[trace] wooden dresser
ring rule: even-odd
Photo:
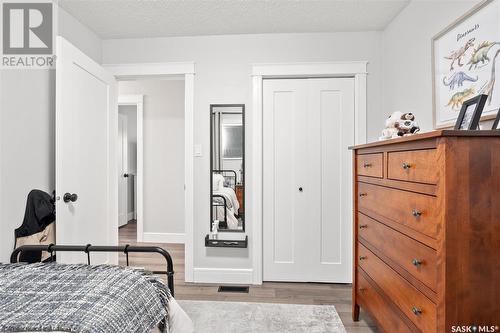
[[[237,199],[239,204],[239,208],[238,215],[243,215],[244,213],[244,185],[240,184],[237,184],[235,187],[235,191]]]
[[[452,332],[452,326],[483,325],[493,329],[500,324],[500,131],[461,131],[443,130],[354,147],[354,257],[353,320],[358,321],[360,305],[374,318],[384,332]],[[495,332],[485,330],[476,332]]]

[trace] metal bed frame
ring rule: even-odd
[[[16,248],[12,253],[10,259],[10,263],[18,263],[18,255],[24,251],[44,251],[50,253],[50,262],[55,261],[55,252],[83,252],[87,254],[87,262],[89,266],[91,262],[90,252],[97,252],[124,253],[126,256],[126,266],[129,266],[129,253],[157,253],[163,256],[166,262],[167,271],[153,271],[152,274],[163,274],[167,275],[167,284],[172,296],[174,296],[174,277],[173,262],[171,256],[168,251],[160,247],[148,246],[133,246],[129,245],[119,246],[94,246],[90,244],[84,245],[59,245],[52,244],[48,245],[26,245]]]
[[[223,204],[216,202],[212,201],[212,206],[217,208],[218,207],[224,207],[224,221],[220,221],[224,223],[219,223],[219,227],[227,228],[227,202],[225,197],[221,195],[215,194],[211,196],[213,197],[211,198],[222,198],[223,202]],[[215,211],[215,216],[218,217],[218,212],[216,208]],[[211,229],[209,230],[212,230],[212,226],[210,227]]]

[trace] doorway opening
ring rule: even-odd
[[[184,112],[185,108],[185,84],[183,76],[166,76],[164,77],[151,77],[129,78],[118,81],[119,102],[118,135],[118,156],[119,174],[118,178],[119,216],[119,239],[121,243],[131,241],[161,243],[185,243],[185,192],[184,188],[185,172],[184,156],[185,152],[184,140],[185,136]]]
[[[142,139],[143,119],[143,95],[120,95],[118,101],[118,175],[118,227],[133,226],[137,239],[137,221],[140,221],[142,231],[142,224],[143,178],[142,159],[143,143]],[[138,155],[141,162],[141,167],[138,166]],[[141,206],[139,210],[138,203],[140,200]],[[137,141],[140,136],[140,142]]]

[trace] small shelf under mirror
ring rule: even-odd
[[[209,235],[207,234],[205,238],[205,246],[208,247],[215,247],[236,248],[247,248],[248,246],[248,237],[249,236],[245,235],[244,239],[235,240],[233,239],[210,239]]]

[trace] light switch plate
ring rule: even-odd
[[[202,145],[200,144],[195,144],[194,147],[194,155],[195,157],[199,157],[203,156],[202,153]]]

